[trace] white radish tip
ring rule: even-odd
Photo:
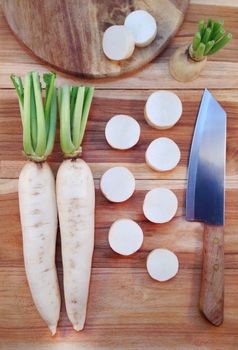
[[[108,143],[112,148],[123,150],[129,149],[133,147],[139,140],[140,134],[140,125],[135,119],[130,116],[126,115],[114,115],[108,122],[105,129],[105,136]]]
[[[181,154],[179,148],[176,143],[172,140],[168,138],[164,137],[161,137],[151,142],[146,151],[145,156],[146,162],[153,170],[158,171],[168,171],[173,169],[176,167],[180,160]]]
[[[57,325],[50,325],[48,326],[51,332],[51,333],[53,337],[56,333]]]
[[[154,279],[160,282],[168,281],[169,280],[174,277],[177,273],[179,268],[179,264],[177,256],[172,252],[167,249],[154,249],[154,250],[150,252],[147,258],[147,270],[150,276]]]
[[[143,205],[143,211],[146,218],[150,221],[154,223],[160,224],[168,222],[174,217],[177,211],[178,205],[178,201],[176,195],[170,190],[166,188],[156,188],[151,190],[146,194]]]
[[[101,177],[100,186],[101,190],[104,195],[109,201],[117,203],[125,201],[131,197],[134,192],[135,188],[135,179],[132,173],[125,167],[112,167],[105,172]]]
[[[113,25],[106,30],[103,35],[103,39],[102,44],[104,53],[109,59],[118,61],[129,58],[132,54],[134,50],[135,46],[135,44],[134,39],[132,34],[125,26],[121,25]]]
[[[182,103],[179,97],[175,93],[168,91],[156,91],[149,96],[145,105],[144,113],[145,119],[149,125],[155,128],[162,129],[166,129],[170,128],[176,124],[180,118],[182,114]]]
[[[73,328],[75,331],[80,331],[84,329],[84,324],[75,324],[74,323]]]
[[[113,251],[119,254],[126,256],[130,255],[136,252],[141,246],[143,242],[143,232],[140,226],[134,221],[130,219],[119,219],[114,222],[111,227],[109,231],[109,237],[108,235],[109,244]]]
[[[144,47],[148,45],[155,39],[157,32],[157,26],[156,22],[154,18],[151,14],[144,10],[137,10],[132,12],[126,17],[124,25],[129,30],[130,30],[133,35],[135,42],[136,46],[140,47]]]

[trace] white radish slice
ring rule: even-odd
[[[161,137],[151,142],[146,151],[145,157],[146,159],[147,164],[154,170],[159,171],[167,171],[171,170],[176,167],[180,160],[181,154],[179,148],[176,143],[172,140],[168,138],[164,137]]]
[[[146,218],[150,221],[154,223],[160,223],[160,224],[168,222],[175,216],[178,206],[178,201],[176,195],[170,190],[166,188],[156,188],[151,190],[146,194],[143,205],[143,211]]]
[[[143,242],[143,232],[140,226],[134,221],[130,219],[119,219],[113,223],[110,229],[108,238],[110,246],[116,253],[126,256],[130,255],[136,252],[141,246]]]
[[[142,10],[137,10],[132,12],[126,17],[125,22],[124,24],[127,29],[130,30],[134,37],[136,46],[143,47],[144,47],[148,45],[155,39],[157,32],[157,26],[156,22],[154,18],[151,14],[146,11]]]
[[[129,199],[132,195],[135,189],[135,179],[133,175],[127,168],[123,167],[113,167],[108,170],[102,175],[100,185],[101,190],[104,195],[109,201],[119,203]]]
[[[177,274],[179,266],[179,264],[177,256],[172,252],[166,249],[154,249],[154,250],[150,252],[147,258],[147,270],[150,276],[154,279],[161,282],[166,281],[172,278]]]
[[[133,118],[127,115],[114,115],[108,122],[105,129],[105,136],[107,141],[112,148],[123,150],[129,149],[135,145],[138,141],[140,136],[140,126],[138,122]]]
[[[155,128],[162,129],[166,129],[170,128],[176,124],[180,118],[182,114],[182,104],[180,99],[175,93],[167,91],[157,91],[152,93],[147,100],[145,107],[144,114],[145,114],[145,118],[148,124]]]
[[[121,25],[114,25],[110,27],[104,32],[102,45],[104,53],[109,59],[114,60],[123,60],[129,58],[132,54],[134,50],[135,46],[135,44],[134,39],[132,34],[125,26]]]

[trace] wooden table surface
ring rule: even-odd
[[[238,0],[192,0],[184,24],[165,52],[142,70],[119,79],[89,81],[97,87],[83,147],[85,160],[89,162],[94,174],[96,189],[96,240],[87,318],[85,330],[79,334],[73,331],[67,319],[63,304],[57,335],[52,338],[33,305],[24,271],[17,191],[17,178],[25,160],[21,153],[22,145],[21,126],[17,98],[8,76],[12,72],[22,75],[30,70],[36,69],[42,72],[50,69],[31,54],[14,38],[0,10],[0,206],[0,349],[9,350],[47,350],[76,350],[173,349],[191,350],[196,349],[232,350],[238,349],[238,24]],[[223,325],[217,328],[208,323],[199,313],[198,302],[201,273],[203,227],[201,223],[186,223],[184,216],[184,202],[187,164],[194,123],[204,87],[209,88],[228,113],[227,146],[225,252],[225,320]],[[178,83],[168,74],[168,59],[176,47],[190,41],[196,27],[197,20],[204,16],[225,19],[225,28],[233,33],[234,39],[224,50],[210,58],[199,79],[187,84]],[[145,123],[143,117],[143,108],[148,95],[155,89],[169,89],[175,91],[182,100],[184,110],[182,118],[176,126],[166,131],[154,130]],[[123,164],[133,171],[136,178],[136,193],[125,204],[109,204],[98,189],[99,178],[106,169],[115,164]],[[139,252],[128,258],[122,258],[111,251],[107,239],[108,230],[112,222],[120,217],[129,217],[137,221],[144,230],[145,237],[143,245]],[[110,149],[104,138],[104,128],[108,119],[115,113],[123,113],[133,115],[141,124],[142,136],[137,146],[130,151],[122,152]],[[157,186],[168,186],[178,195],[179,207],[176,217],[168,224],[156,225],[146,221],[142,213],[142,203],[146,191]],[[145,165],[144,152],[150,141],[159,136],[169,136],[177,142],[181,150],[182,158],[178,167],[170,173],[155,173]],[[177,254],[181,269],[175,278],[165,283],[154,282],[148,275],[145,266],[148,252],[157,247],[169,248]],[[58,139],[50,162],[55,171],[62,159]],[[60,73],[57,82],[86,82]],[[60,280],[62,285],[62,269],[59,239],[57,253],[57,266]]]

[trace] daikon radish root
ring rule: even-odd
[[[143,205],[143,211],[146,218],[150,221],[154,223],[160,223],[160,224],[168,222],[174,217],[177,211],[178,205],[178,201],[176,195],[170,190],[166,188],[156,188],[151,190],[146,194]]]
[[[93,94],[93,88],[81,86],[64,86],[58,89],[58,97],[60,120],[60,137],[61,147],[65,157],[66,158],[60,166],[57,174],[56,185],[56,190],[61,240],[61,244],[63,264],[63,272],[65,303],[68,317],[76,331],[82,330],[84,327],[86,316],[89,287],[90,282],[92,258],[94,246],[94,225],[95,193],[93,177],[90,169],[84,160],[79,158],[82,151],[81,144],[83,139]]]
[[[47,157],[52,151],[54,143],[56,126],[56,101],[55,74],[51,73],[44,75],[44,80],[46,84],[46,95],[44,105],[42,99],[42,94],[39,75],[36,71],[26,74],[24,88],[20,77],[12,75],[11,78],[18,94],[20,108],[23,128],[23,146],[25,154],[30,160],[25,164],[20,173],[18,186],[20,215],[23,239],[23,248],[25,268],[28,282],[35,305],[41,316],[48,326],[54,336],[55,334],[60,311],[60,296],[55,261],[55,255],[57,228],[57,212],[55,190],[55,182],[53,174],[48,164],[45,162]]]
[[[149,125],[155,128],[162,129],[166,129],[170,128],[176,124],[180,118],[182,114],[182,104],[180,99],[175,93],[167,91],[156,91],[149,96],[145,105],[144,113],[145,119]]]
[[[165,137],[161,137],[151,142],[146,151],[145,158],[146,158],[146,162],[153,170],[158,171],[167,171],[171,170],[175,168],[179,162],[181,156],[180,151],[177,145],[174,141],[170,139]]]
[[[109,169],[103,174],[101,178],[100,185],[101,190],[104,195],[109,201],[117,203],[125,201],[131,197],[134,192],[135,188],[135,179],[132,173],[126,168],[117,166],[118,167],[113,167]]]
[[[172,252],[166,249],[154,249],[154,250],[150,252],[147,258],[147,270],[150,276],[154,279],[158,281],[163,282],[169,280],[174,277],[177,273],[178,272],[179,264],[177,256]]]
[[[138,10],[131,12],[126,18],[124,24],[127,29],[132,33],[135,41],[136,46],[140,47],[144,47],[149,45],[155,38],[157,33],[157,26],[156,22],[154,18],[151,14],[144,10]]]
[[[200,19],[198,23],[198,30],[195,34],[191,43],[184,46],[178,48],[171,57],[169,64],[170,73],[175,79],[182,82],[186,82],[191,81],[197,78],[204,67],[207,61],[207,57],[214,54],[223,48],[232,38],[232,33],[225,33],[223,26],[225,21],[221,20],[216,22],[209,18],[207,23],[207,25],[203,19]]]
[[[113,250],[119,254],[126,256],[130,255],[136,252],[141,246],[143,242],[143,232],[140,226],[134,221],[130,219],[119,219],[114,222],[109,230],[109,234],[108,238],[110,246]]]
[[[138,122],[133,118],[127,115],[114,115],[108,122],[105,129],[105,136],[107,141],[112,148],[123,150],[129,149],[133,147],[139,140],[140,134],[140,126]]]
[[[103,49],[104,53],[109,59],[117,61],[126,59],[130,57],[133,53],[135,46],[135,44],[133,36],[131,33],[125,26],[121,25],[113,25],[106,30],[103,35],[103,43],[102,41]]]

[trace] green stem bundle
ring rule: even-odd
[[[217,52],[221,49],[230,41],[232,37],[232,33],[225,33],[223,26],[225,21],[221,20],[216,22],[209,18],[206,26],[205,20],[200,20],[198,23],[198,32],[194,35],[192,43],[189,49],[189,53],[191,58],[196,61],[201,61],[207,56],[209,56]]]
[[[60,136],[61,148],[63,152],[66,157],[74,158],[79,156],[81,152],[81,145],[83,138],[85,130],[89,112],[92,100],[94,89],[93,87],[81,86],[74,86],[64,85],[58,89],[58,100],[60,120]]]
[[[57,114],[56,105],[56,96],[57,94],[55,86],[55,81],[56,75],[53,73],[47,73],[43,75],[43,77],[46,87],[46,95],[44,101],[42,95],[42,87],[40,81],[40,77],[38,72],[28,72],[25,78],[24,87],[23,86],[21,78],[11,74],[11,79],[18,95],[21,116],[23,131],[23,148],[27,157],[36,162],[41,162],[45,160],[52,151],[54,143],[56,130],[56,118]]]

